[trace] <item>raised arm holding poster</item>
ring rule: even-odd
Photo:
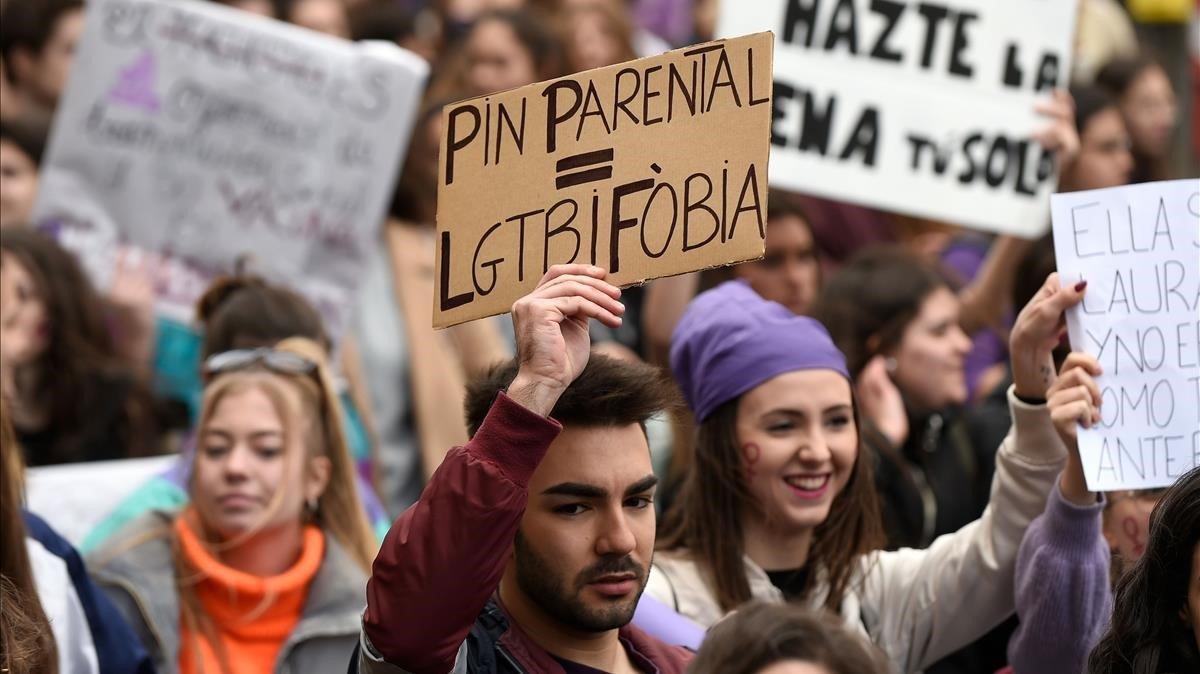
[[[1052,199],[1053,229],[1058,270],[1063,284],[1088,283],[1083,303],[1066,314],[1072,348],[1095,356],[1104,372],[1096,380],[1101,389],[1100,424],[1078,430],[1078,443],[1089,490],[1100,491],[1168,486],[1200,461],[1200,179],[1187,179],[1054,195]]]
[[[298,288],[321,310],[333,335],[339,334],[347,319],[365,255],[381,224],[411,128],[427,68],[420,58],[388,43],[352,43],[217,5],[186,0],[90,0],[71,78],[56,117],[33,219],[79,254],[101,288],[109,283],[118,253],[131,249],[163,256],[155,277],[159,311],[165,316],[190,323],[195,300],[215,275],[232,272],[239,260],[251,259],[254,270]]]
[[[762,257],[765,232],[772,51],[772,35],[761,33],[691,47],[446,106],[439,172],[437,265],[434,325],[438,328],[508,311],[514,301],[534,288],[547,269],[555,263],[584,262],[607,268],[612,282],[621,285]]]
[[[717,31],[723,36],[770,29],[777,35],[771,135],[771,186],[992,231],[1030,237],[1045,231],[1048,199],[1056,184],[1051,155],[1030,136],[1046,123],[1035,114],[1035,103],[1067,82],[1076,3],[1039,0],[945,0],[919,2],[892,0],[760,0],[754,3],[722,2]]]

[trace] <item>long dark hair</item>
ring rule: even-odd
[[[947,277],[937,268],[924,262],[921,258],[897,245],[883,245],[869,248],[856,255],[826,282],[813,307],[812,315],[826,327],[836,345],[846,356],[848,368],[854,377],[858,376],[871,358],[898,345],[906,328],[919,313],[922,302],[938,288],[952,289]]]
[[[0,398],[0,524],[0,607],[0,670],[17,674],[55,674],[57,670],[57,654],[55,640],[38,595],[25,542],[26,532],[21,513],[23,463],[9,422],[7,402]]]
[[[736,433],[736,422],[739,397],[723,404],[698,427],[692,466],[659,535],[659,548],[665,550],[686,550],[706,576],[722,609],[729,612],[752,598],[743,560],[745,550],[741,520],[745,508],[760,508],[744,481]],[[808,597],[820,581],[829,585],[824,607],[837,612],[858,570],[857,561],[864,555],[883,546],[883,528],[869,459],[865,459],[860,438],[859,450],[848,483],[834,498],[828,517],[815,529],[806,567],[809,571],[800,598]],[[855,423],[858,427],[858,410],[854,402]]]
[[[1200,468],[1194,468],[1168,490],[1151,514],[1148,545],[1143,555],[1118,582],[1115,591],[1113,616],[1109,629],[1091,654],[1088,662],[1090,674],[1156,674],[1162,672],[1200,672],[1200,650],[1183,616],[1190,578],[1200,571],[1192,566],[1195,548],[1200,541]],[[1200,620],[1200,616],[1191,615],[1191,621]]]
[[[95,430],[87,412],[106,396],[113,395],[112,384],[119,383],[127,397],[122,411],[123,419],[122,455],[138,456],[154,453],[157,448],[157,430],[149,394],[128,365],[120,359],[105,321],[105,305],[74,256],[49,237],[26,228],[6,228],[0,232],[0,249],[20,264],[33,279],[48,316],[49,338],[29,386],[21,392],[22,398],[47,413],[47,428],[52,429],[56,437],[48,456],[33,457],[32,462],[40,464],[85,460],[86,444]]]

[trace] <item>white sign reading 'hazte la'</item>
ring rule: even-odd
[[[1096,356],[1104,372],[1096,381],[1102,390],[1101,423],[1078,433],[1078,444],[1089,488],[1098,491],[1168,486],[1200,462],[1200,180],[1188,179],[1056,195],[1051,199],[1057,266],[1064,284],[1088,283],[1083,302],[1066,314],[1072,348]]]
[[[378,232],[413,122],[427,68],[420,58],[389,43],[352,43],[217,5],[186,0],[91,0],[67,91],[58,109],[34,219],[80,255],[100,286],[108,284],[119,251],[144,251],[164,257],[155,277],[160,313],[181,320],[190,321],[195,300],[215,275],[232,272],[238,261],[249,259],[254,271],[293,285],[318,306],[335,335],[345,323],[366,254]]]
[[[921,2],[890,0],[758,0],[752,3],[722,2],[717,32],[724,36],[771,29],[776,36],[770,181],[773,186],[991,231],[1031,236],[1045,231],[1049,197],[1056,183],[1052,155],[1029,136],[1049,122],[1034,112],[1035,103],[1067,80],[1076,3],[1050,0],[938,0]]]

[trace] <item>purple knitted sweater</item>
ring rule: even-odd
[[[1057,484],[1049,496],[1045,511],[1029,525],[1019,550],[1015,571],[1015,605],[1020,624],[1009,643],[1008,658],[1015,674],[1074,674],[1084,672],[1087,656],[1102,635],[1111,617],[1112,597],[1109,582],[1110,553],[1101,532],[1102,499],[1092,506],[1080,507],[1065,501]]]

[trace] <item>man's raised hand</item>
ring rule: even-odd
[[[621,325],[624,307],[620,300],[621,290],[604,280],[607,274],[604,269],[589,265],[571,264],[552,266],[533,291],[515,302],[512,310],[517,346],[518,372],[508,391],[509,398],[544,416],[548,416],[562,392],[577,378],[588,362],[590,347],[588,321],[593,318],[614,329]]]

